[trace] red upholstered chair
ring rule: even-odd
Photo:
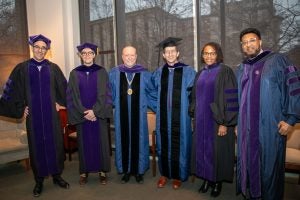
[[[69,161],[72,161],[72,153],[76,151],[77,149],[77,136],[76,127],[73,125],[67,124],[64,129],[64,133],[66,140],[66,151],[68,154]]]
[[[63,108],[59,110],[59,113],[61,121],[61,127],[63,131],[64,145],[65,152],[68,153],[69,161],[73,160],[72,159],[71,154],[77,150],[77,135],[75,126],[67,124],[67,112],[65,108]]]

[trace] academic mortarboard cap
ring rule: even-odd
[[[95,52],[95,54],[98,54],[98,46],[91,43],[84,43],[78,46],[77,47],[77,48],[80,53],[83,49],[87,48],[91,48],[90,49]]]
[[[40,41],[41,41],[45,42],[48,49],[50,48],[51,40],[41,34],[37,35],[34,35],[29,37],[29,43],[32,47],[33,46],[35,42]]]
[[[183,40],[182,39],[182,38],[169,37],[165,39],[159,43],[156,47],[158,47],[158,67],[160,63],[160,51],[161,49],[165,49],[167,47],[177,46],[179,45],[179,41]]]
[[[169,37],[165,39],[158,44],[157,47],[164,49],[167,47],[173,46],[177,46],[179,44],[178,42],[182,40],[181,38]]]

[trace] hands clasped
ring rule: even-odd
[[[86,119],[90,121],[96,121],[97,119],[93,111],[94,110],[88,110],[84,111],[85,116],[83,117]]]

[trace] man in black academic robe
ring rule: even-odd
[[[36,183],[32,194],[37,197],[41,194],[43,187],[43,183],[44,177],[51,175],[53,178],[53,183],[58,185],[63,188],[69,188],[69,184],[60,177],[64,166],[64,157],[63,138],[58,111],[60,106],[65,106],[66,79],[58,66],[44,58],[50,46],[51,41],[43,35],[36,35],[29,38],[29,43],[32,47],[33,58],[19,64],[14,68],[7,81],[0,102],[0,114],[8,117],[21,118],[24,114],[26,117],[26,125],[28,138],[30,161]]]

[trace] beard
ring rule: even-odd
[[[262,48],[258,48],[254,50],[251,51],[253,52],[244,52],[245,57],[249,59],[253,59],[254,58],[260,53],[261,49]]]

